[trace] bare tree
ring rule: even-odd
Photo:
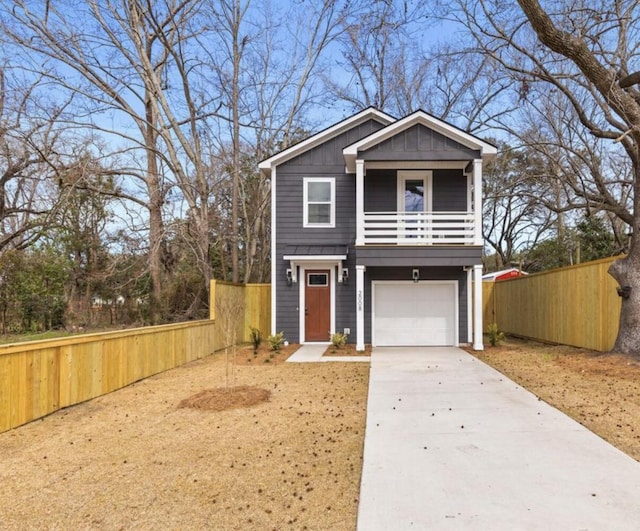
[[[573,112],[567,115],[573,122],[573,132],[583,136],[580,141],[574,136],[570,149],[576,161],[581,154],[580,168],[589,168],[579,179],[568,183],[573,193],[586,205],[609,212],[631,226],[636,235],[640,229],[640,91],[634,83],[632,66],[637,63],[639,50],[640,5],[634,0],[554,2],[552,7],[543,8],[537,0],[517,0],[520,7],[495,0],[461,1],[462,20],[483,52],[490,55],[512,78],[524,105],[531,100],[531,88],[537,84],[551,85],[554,98],[568,102]],[[614,350],[627,353],[640,354],[640,240],[633,238],[627,256],[613,263],[609,271],[621,286],[631,286],[629,298],[623,298],[619,330]],[[624,161],[624,167],[619,179],[604,167],[597,164],[597,157],[589,159],[575,146],[588,145],[591,137],[597,140],[599,150],[594,153],[610,152],[609,160]],[[566,136],[561,145],[567,147]],[[620,159],[618,145],[624,157]]]
[[[197,135],[191,135],[188,141],[179,126],[184,124],[172,112],[172,103],[177,108],[184,104],[192,112],[194,105],[186,91],[177,103],[167,96],[170,75],[179,72],[184,86],[184,73],[174,60],[179,57],[190,30],[189,24],[199,4],[198,0],[152,2],[143,0],[111,0],[104,2],[86,0],[82,3],[25,2],[21,0],[6,0],[1,3],[3,14],[1,26],[9,40],[26,54],[28,50],[35,59],[32,68],[56,84],[58,91],[76,94],[84,107],[77,100],[73,120],[76,126],[104,132],[123,141],[127,149],[139,149],[144,155],[143,171],[131,173],[141,179],[145,186],[146,198],[140,198],[131,193],[128,198],[147,208],[149,228],[149,266],[153,287],[154,320],[159,320],[164,313],[161,308],[163,279],[167,266],[163,211],[169,189],[164,182],[162,165],[168,165],[175,172],[181,149],[197,140]],[[193,129],[193,111],[185,123]],[[112,120],[115,112],[116,122],[113,126],[106,125]]]
[[[63,130],[58,121],[67,104],[49,105],[38,96],[39,81],[25,82],[14,77],[10,71],[0,66],[0,254],[6,249],[25,249],[39,239],[44,231],[50,224],[63,198],[55,193],[55,179],[62,164]]]
[[[548,195],[543,189],[549,181],[540,157],[536,153],[526,149],[511,149],[507,144],[501,144],[499,149],[500,155],[487,167],[483,182],[483,234],[485,241],[496,256],[495,267],[500,270],[521,259],[523,251],[534,246],[542,239],[549,236],[552,229],[557,228],[557,218],[540,198]]]

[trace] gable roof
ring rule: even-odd
[[[374,119],[386,126],[394,122],[396,119],[389,115],[372,107],[370,107],[358,113],[335,124],[306,139],[291,146],[260,162],[258,167],[266,176],[270,176],[272,168],[285,162],[309,150],[346,131],[371,119]]]
[[[484,161],[491,160],[497,153],[497,148],[491,144],[482,140],[423,111],[419,110],[401,119],[396,121],[358,141],[344,148],[343,153],[348,171],[352,173],[355,172],[355,161],[359,151],[366,150],[418,124],[422,125],[443,135],[470,149],[479,150]]]

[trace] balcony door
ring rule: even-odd
[[[424,213],[432,211],[431,198],[432,172],[424,170],[416,171],[406,171],[398,171],[398,197],[397,206],[401,216],[399,226],[401,238],[422,238],[427,234],[428,224]]]

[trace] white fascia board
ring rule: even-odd
[[[272,170],[272,168],[319,145],[366,120],[374,118],[386,125],[395,121],[395,118],[381,111],[370,107],[350,117],[345,119],[322,131],[260,162],[257,167],[266,175],[269,176]]]
[[[494,157],[497,153],[496,147],[482,140],[432,116],[422,111],[417,111],[364,138],[344,148],[343,154],[349,173],[355,173],[355,161],[358,151],[368,149],[384,141],[398,133],[417,124],[423,125],[471,149],[480,150],[483,160],[488,160]]]
[[[298,263],[307,262],[324,262],[329,261],[334,262],[347,259],[347,255],[285,255],[282,260],[289,261],[294,261]]]

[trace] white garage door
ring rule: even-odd
[[[457,344],[457,282],[422,282],[417,284],[412,282],[393,283],[385,282],[373,282],[373,345],[378,346],[440,346]]]

